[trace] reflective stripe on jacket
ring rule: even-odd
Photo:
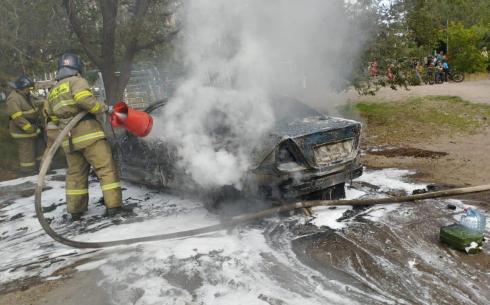
[[[13,133],[11,132],[10,134],[12,137],[17,139],[22,138],[34,138],[38,136],[38,134],[36,133],[29,133],[31,134],[25,133]]]
[[[38,128],[35,124],[39,114],[34,104],[30,102],[30,97],[26,97],[15,90],[13,90],[9,95],[6,102],[7,106],[7,113],[10,119],[9,125],[9,129],[10,135],[14,138],[29,138],[36,137]]]
[[[103,131],[98,131],[90,133],[80,136],[73,137],[72,135],[71,141],[73,145],[82,143],[84,142],[96,140],[105,138],[105,135]],[[70,145],[70,141],[68,139],[63,141],[62,146],[66,147]]]
[[[51,90],[48,96],[47,115],[52,122],[59,125],[60,129],[64,128],[69,121],[76,115],[84,110],[94,114],[103,112],[106,108],[105,104],[99,101],[94,97],[86,80],[77,75],[60,80]],[[82,149],[98,140],[105,138],[102,126],[96,119],[87,119],[79,122],[71,131],[71,137],[66,137],[62,144],[63,148],[68,151]]]
[[[85,110],[93,114],[102,113],[105,109],[105,104],[99,101],[94,97],[86,80],[79,76],[72,76],[61,80],[52,88],[48,96],[48,112],[49,116],[54,116],[60,119],[70,119],[83,110]],[[63,128],[65,126],[59,126]]]

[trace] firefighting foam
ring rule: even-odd
[[[251,166],[250,156],[254,147],[258,145],[275,124],[274,108],[270,100],[278,96],[291,96],[312,104],[321,105],[325,109],[326,102],[322,97],[346,77],[350,71],[362,42],[353,21],[345,18],[344,2],[312,0],[297,2],[278,0],[265,2],[257,0],[207,0],[203,1],[191,1],[186,8],[183,48],[188,74],[168,103],[162,117],[156,119],[153,136],[163,137],[177,146],[181,166],[200,186],[209,188],[230,185],[240,188],[244,174]]]
[[[429,241],[407,233],[407,227],[420,227],[420,221],[428,215],[436,215],[450,203],[457,206],[457,213],[470,206],[464,202],[452,199],[437,200],[430,204],[417,207],[405,205],[396,209],[391,206],[372,206],[356,217],[339,218],[345,210],[352,211],[352,207],[344,207],[333,210],[326,208],[315,208],[315,217],[312,224],[318,227],[327,226],[332,229],[320,229],[323,237],[334,229],[338,236],[353,236],[349,232],[364,232],[358,245],[352,241],[330,243],[331,248],[341,246],[359,255],[332,255],[323,265],[326,269],[317,269],[308,262],[310,251],[306,256],[300,240],[309,236],[290,231],[288,224],[301,223],[302,216],[297,215],[283,218],[270,218],[259,225],[188,238],[154,242],[101,250],[73,249],[52,241],[37,224],[32,207],[32,197],[15,197],[34,186],[35,176],[12,180],[0,182],[1,199],[9,203],[0,205],[0,229],[4,246],[0,263],[0,281],[5,282],[34,278],[75,282],[77,289],[68,289],[74,299],[87,297],[87,289],[78,289],[80,278],[85,286],[88,276],[93,283],[91,294],[102,293],[110,304],[314,304],[401,304],[424,303],[425,297],[437,299],[441,290],[456,304],[483,304],[488,298],[486,291],[473,283],[479,279],[476,265],[460,263],[459,257],[443,248],[435,247],[429,234]],[[126,198],[125,203],[145,202],[136,207],[137,218],[127,219],[122,223],[99,217],[105,207],[96,201],[103,195],[96,180],[89,184],[91,200],[85,222],[67,226],[64,205],[64,182],[55,178],[65,173],[62,169],[47,177],[46,202],[51,204],[46,212],[54,228],[85,241],[98,241],[106,239],[135,237],[154,232],[172,232],[205,226],[219,221],[219,216],[208,212],[201,202],[148,189],[142,186],[124,183]],[[348,188],[346,196],[350,199],[411,190],[425,186],[406,182],[407,170],[386,169],[366,172],[358,181],[370,183],[387,191],[382,193]],[[445,278],[451,280],[454,285],[450,291],[443,290]],[[63,271],[74,269],[80,272],[71,273],[69,278],[63,278]],[[386,234],[378,237],[370,230],[387,230]],[[397,260],[386,260],[386,253],[391,253]],[[406,295],[400,295],[400,289],[413,292]],[[457,277],[461,272],[466,272],[467,276]],[[359,230],[359,226],[368,226],[366,230]],[[422,206],[431,209],[419,211]],[[468,279],[475,273],[475,280]],[[423,290],[425,295],[416,294]]]

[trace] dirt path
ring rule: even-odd
[[[388,149],[380,153],[376,152],[367,154],[363,156],[363,164],[369,167],[376,168],[399,168],[412,169],[418,172],[416,177],[423,181],[448,185],[461,186],[476,185],[489,183],[490,179],[490,163],[488,157],[488,150],[490,147],[490,130],[486,129],[480,133],[473,135],[464,135],[444,136],[429,140],[423,139],[417,142],[408,143],[398,150],[398,155],[390,154]],[[420,154],[413,156],[404,154],[403,151],[409,151],[415,149],[419,149]]]
[[[484,184],[490,182],[490,163],[488,159],[488,150],[490,146],[490,130],[488,126],[475,131],[455,133],[449,130],[442,134],[428,126],[422,124],[415,127],[412,133],[405,133],[402,141],[391,143],[390,139],[380,134],[375,134],[380,128],[370,128],[369,124],[364,122],[363,144],[366,153],[363,157],[363,164],[369,167],[378,168],[403,168],[417,171],[419,179],[429,182],[460,186]],[[360,101],[367,102],[401,102],[406,101],[411,97],[420,97],[433,95],[440,96],[456,96],[471,102],[490,103],[490,80],[484,80],[436,85],[431,85],[412,87],[410,91],[400,90],[382,89],[375,97],[360,97],[350,91],[354,102]],[[406,121],[403,125],[387,122],[389,128],[411,124]],[[393,147],[396,150],[388,150]],[[374,142],[373,138],[378,138]],[[447,109],[443,111],[451,111]]]
[[[465,100],[481,103],[490,103],[490,79],[485,80],[473,81],[465,81],[461,83],[446,83],[438,85],[426,85],[410,87],[408,91],[403,89],[393,90],[389,88],[382,88],[375,96],[363,97],[359,96],[356,91],[352,90],[346,93],[345,96],[348,100],[367,100],[372,101],[381,99],[391,101],[403,100],[409,97],[414,97],[436,95],[458,96]]]

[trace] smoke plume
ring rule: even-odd
[[[289,96],[298,98],[307,103],[318,106],[323,110],[330,108],[326,96],[336,87],[342,84],[349,73],[360,48],[362,40],[354,34],[354,23],[347,17],[343,0],[305,0],[301,1],[281,0],[190,0],[185,10],[184,26],[184,55],[188,74],[166,106],[157,129],[162,130],[163,136],[177,147],[181,166],[201,187],[215,187],[232,184],[240,189],[242,176],[252,165],[250,154],[275,124],[273,100],[274,96]]]

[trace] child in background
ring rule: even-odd
[[[447,60],[444,60],[443,63],[442,68],[443,66],[444,74],[444,78],[446,82],[448,82],[449,70],[449,68]]]
[[[444,70],[442,62],[438,62],[436,71],[437,71],[436,79],[436,83],[443,83],[444,81]]]
[[[423,81],[422,77],[424,69],[423,65],[418,61],[415,67],[415,71],[416,77],[420,85]]]

